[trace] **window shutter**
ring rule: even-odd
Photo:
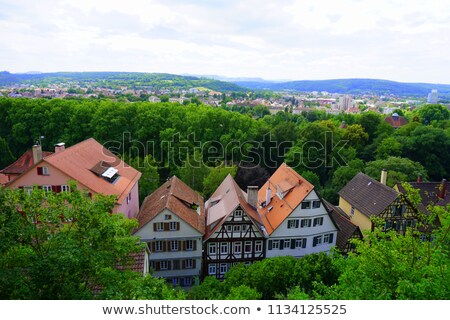
[[[195,270],[196,267],[196,259],[193,259],[193,264],[192,265]]]
[[[291,249],[295,249],[296,240],[295,239],[291,239]]]
[[[313,246],[314,248],[317,244],[317,238],[313,238]]]
[[[193,249],[194,251],[197,250],[197,240],[193,240]]]
[[[168,270],[172,270],[173,264],[171,263],[173,262],[169,260],[168,262],[167,260],[167,268]]]
[[[181,251],[186,251],[186,242],[189,240],[184,240],[186,241],[181,241]]]
[[[156,224],[157,223],[153,223],[153,231],[155,231],[155,233],[157,229]]]
[[[182,261],[181,269],[186,269],[186,264],[184,258]]]
[[[179,231],[180,229],[180,222],[176,222],[176,230]]]
[[[306,248],[307,239],[305,238],[303,239],[302,248]]]
[[[163,224],[164,226],[164,231],[169,231],[169,223],[165,223]]]
[[[163,241],[163,249],[162,247],[163,250],[161,251],[165,252],[168,251],[167,246],[167,241]]]
[[[43,175],[43,168],[41,167],[37,167],[37,175]]]
[[[333,243],[333,239],[334,235],[332,232],[329,236],[329,243]]]
[[[18,189],[24,189],[24,187],[23,186],[19,186]]]
[[[177,270],[181,269],[180,268],[180,264],[179,262],[181,261],[177,260],[174,260],[173,262],[174,268],[172,269]]]
[[[160,262],[159,261],[155,263],[155,271],[159,271],[160,269]]]
[[[272,250],[272,242],[274,241],[270,240],[268,242],[268,250]]]
[[[59,185],[56,185],[52,186],[52,191],[55,193],[60,193],[61,191],[61,186]]]
[[[284,240],[280,240],[279,243],[279,249],[282,250],[284,249]]]

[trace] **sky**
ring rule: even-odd
[[[12,72],[107,71],[161,72],[179,74],[218,75],[232,77],[258,77],[266,79],[303,80],[350,78],[372,78],[408,82],[450,83],[450,0],[278,0],[274,1],[250,0],[60,0],[0,0],[0,69]]]

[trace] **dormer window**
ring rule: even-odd
[[[101,161],[98,163],[92,168],[90,170],[97,175],[112,184],[116,183],[120,176],[117,169],[111,166],[111,165],[104,161]]]

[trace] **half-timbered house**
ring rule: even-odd
[[[247,194],[242,190],[229,174],[205,204],[206,210],[206,223],[204,241],[203,264],[203,271],[204,275],[214,276],[219,279],[223,279],[225,273],[234,265],[238,263],[250,264],[255,261],[262,260],[265,255],[265,239],[260,217],[255,209],[257,198],[257,187],[249,187]]]

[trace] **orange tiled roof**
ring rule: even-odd
[[[125,163],[93,138],[90,138],[86,140],[68,148],[61,152],[52,154],[42,161],[47,162],[96,193],[108,195],[118,195],[118,204],[122,203],[141,176],[140,172]],[[98,176],[90,170],[99,163],[100,160],[106,162],[118,171],[120,178],[113,184]]]
[[[0,169],[0,173],[9,174],[14,174],[18,175],[21,174],[34,165],[32,149],[29,149],[20,157],[14,162],[5,168],[1,170]],[[42,153],[43,158],[44,158],[52,154],[52,152],[44,151]]]
[[[139,224],[138,230],[144,226],[166,208],[193,227],[203,235],[205,227],[204,224],[204,202],[203,197],[193,190],[177,177],[173,176],[150,195],[146,197],[141,207],[141,209],[137,217]],[[198,206],[200,211],[198,214],[196,209],[191,207],[194,205]]]
[[[247,195],[237,184],[231,175],[229,173],[228,175],[216,190],[206,204],[206,215],[207,217],[204,240],[207,240],[214,232],[239,205],[251,219],[257,224],[262,225],[262,220],[257,212],[247,201]]]
[[[278,227],[295,209],[315,187],[312,184],[302,177],[290,167],[283,163],[263,186],[258,193],[258,210],[268,234],[272,234]],[[271,192],[271,201],[263,207],[260,206],[266,201],[266,192],[270,185]],[[277,193],[281,194],[285,193],[284,197],[281,200]]]

